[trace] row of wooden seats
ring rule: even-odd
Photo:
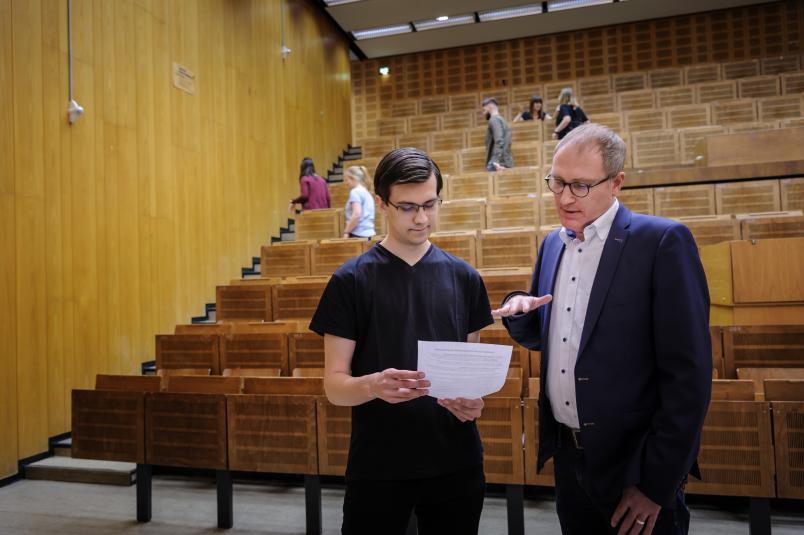
[[[804,125],[803,106],[804,96],[798,96],[791,101],[778,102],[785,105],[775,109],[776,118],[742,122],[744,112],[750,115],[754,114],[752,106],[742,101],[732,101],[724,104],[723,115],[698,115],[703,109],[684,107],[669,111],[644,110],[626,114],[614,113],[595,115],[592,120],[608,126],[620,134],[627,147],[625,167],[629,169],[690,165],[700,163],[703,158],[703,140],[711,136],[779,129],[789,130],[793,134]],[[437,133],[439,140],[436,150],[428,151],[444,175],[475,173],[485,170],[486,154],[484,143],[485,129],[481,128]],[[512,146],[512,156],[515,167],[550,165],[558,141],[547,139],[540,141],[535,133],[539,130],[526,126],[515,128],[515,134],[529,134],[515,136]],[[372,175],[382,155],[397,146],[414,146],[424,149],[434,144],[420,144],[412,137],[397,145],[394,138],[375,156],[356,161],[354,165],[365,165]],[[675,122],[676,126],[669,126],[666,116],[676,110],[688,118]],[[725,105],[734,107],[726,110]]]
[[[804,368],[804,325],[738,325],[722,327],[716,326],[709,327],[712,341],[713,368],[718,371],[718,377],[726,379],[741,379],[737,370],[762,369],[797,369]]]
[[[721,241],[754,235],[741,230],[741,222],[750,227],[758,219],[796,217],[804,207],[804,178],[791,178],[680,186],[635,188],[622,190],[618,197],[633,211],[684,220],[691,228],[701,228],[702,236],[715,228],[713,236]],[[539,168],[531,167],[495,173],[477,173],[448,176],[444,180],[443,196],[449,199],[441,205],[435,231],[451,231],[498,229],[519,226],[551,227],[559,224],[553,194],[547,191]],[[305,266],[298,274],[322,275],[331,274],[343,261],[362,252],[367,245],[359,241],[334,239],[338,234],[335,223],[341,215],[332,209],[307,211],[296,218],[298,240],[325,240],[319,248],[310,247],[302,260],[295,257],[294,245],[281,243],[263,247],[263,276],[272,276],[274,267],[285,273],[290,265]],[[308,230],[324,226],[315,222],[328,218],[333,222],[327,234]],[[380,236],[386,232],[384,216],[379,211],[375,223]],[[781,223],[793,230],[801,222],[785,218]],[[711,236],[699,244],[713,243]],[[770,229],[779,226],[774,222]]]
[[[585,100],[596,96],[651,89],[666,89],[712,82],[729,81],[766,76],[781,78],[780,86],[785,93],[794,92],[800,85],[801,62],[799,56],[787,56],[734,62],[691,65],[686,67],[670,68],[596,76],[539,84],[521,85],[477,93],[465,93],[416,99],[407,99],[381,103],[382,116],[393,118],[404,118],[412,116],[477,109],[484,98],[495,97],[502,106],[524,107],[532,95],[540,95],[547,101],[553,101],[564,87],[571,87],[578,97]],[[749,82],[744,90],[751,93]]]
[[[673,107],[623,112],[598,110],[590,113],[593,121],[608,126],[625,138],[631,133],[640,131],[705,127],[721,127],[716,133],[740,133],[800,126],[804,123],[798,98],[783,97],[779,99],[763,101],[761,108],[755,100],[748,99],[721,101],[704,104],[680,104]],[[445,151],[485,150],[486,124],[473,127],[459,127],[449,130],[435,130],[366,140],[362,143],[367,147],[362,158],[354,163],[373,169],[384,154],[396,147],[415,147],[441,156]],[[522,145],[537,141],[549,143],[555,125],[552,121],[540,123],[512,123],[512,146],[514,160],[517,166],[528,160],[527,147],[539,147],[531,144],[522,149]]]
[[[296,277],[279,279],[246,279],[233,281],[228,285],[224,285],[216,287],[216,317],[219,321],[230,322],[268,322],[308,320],[313,316],[329,277]],[[479,270],[484,280],[490,303],[500,303],[502,298],[514,289],[528,288],[531,281],[532,266],[515,268],[486,268]]]
[[[156,369],[166,376],[178,374],[227,375],[287,376],[293,373],[304,374],[304,370],[315,370],[324,368],[324,342],[322,337],[310,331],[296,331],[301,326],[295,325],[288,331],[288,323],[234,323],[220,322],[213,324],[176,325],[175,335],[156,335]],[[510,366],[523,370],[525,378],[530,376],[531,370],[538,374],[539,364],[539,352],[531,352],[515,343],[498,322],[480,332],[481,343],[515,345]]]
[[[617,116],[618,131],[626,132],[666,128],[747,123],[801,117],[801,96],[804,91],[804,71],[789,78],[790,84],[783,86],[778,76],[766,76],[736,81],[713,82],[669,89],[633,91],[592,96],[579,101],[586,114],[596,122],[602,122],[602,116],[607,116],[607,122],[615,121],[611,116]],[[479,143],[481,147],[487,124],[483,110],[479,107],[473,110],[456,111],[394,119],[383,117],[381,129],[394,134],[358,140],[364,157],[379,157],[395,146],[413,146],[434,151],[443,150],[454,150],[468,143]],[[553,121],[512,123],[514,144],[523,141],[549,139],[555,126]],[[501,105],[499,112],[509,122],[521,111],[519,106]],[[554,97],[545,101],[545,109],[553,113],[556,103]]]
[[[349,409],[332,405],[324,398],[321,378],[182,378],[182,392],[160,391],[158,383],[130,377],[126,381],[137,380],[139,391],[114,390],[117,385],[109,379],[99,381],[97,390],[73,392],[73,450],[77,457],[210,469],[284,473],[343,475],[350,427]],[[689,481],[689,493],[758,497],[804,498],[804,483],[797,474],[804,468],[800,454],[804,448],[799,436],[804,426],[804,381],[765,380],[764,401],[754,401],[752,383],[748,398],[740,381],[713,380],[713,398],[704,426],[699,457],[703,479]],[[538,475],[534,466],[538,444],[538,379],[528,379],[524,404],[521,398],[523,380],[513,372],[500,392],[486,398],[486,405],[477,425],[484,444],[486,477],[490,483],[552,485],[551,468]],[[120,415],[112,425],[107,417],[111,412]]]

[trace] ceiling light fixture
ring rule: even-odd
[[[548,12],[552,12],[572,9],[605,4],[609,4],[613,3],[613,0],[548,0]]]
[[[475,23],[475,19],[473,14],[472,14],[447,17],[440,17],[436,19],[422,20],[413,22],[416,31],[423,31],[428,30]]]
[[[484,22],[536,15],[543,13],[542,4],[540,3],[536,3],[519,6],[485,11],[478,12],[478,15],[480,22]]]
[[[328,7],[335,6],[357,2],[362,0],[324,0],[324,2]]]
[[[361,40],[382,37],[399,34],[412,32],[411,24],[399,24],[395,25],[353,31],[352,34],[356,40]]]
[[[378,70],[379,74],[385,77],[385,76],[389,76],[390,72],[390,68],[387,66],[381,66]]]
[[[440,16],[436,18],[437,21],[442,22],[449,20],[449,17],[447,16]]]

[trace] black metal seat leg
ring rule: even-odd
[[[752,498],[749,498],[749,535],[771,535],[770,498]]]
[[[524,522],[524,489],[523,485],[506,484],[506,501],[507,509],[508,535],[525,535]]]
[[[320,477],[316,475],[304,475],[305,499],[306,525],[306,535],[320,535],[322,531],[322,514],[321,491]]]
[[[136,513],[138,522],[150,522],[152,518],[152,466],[147,464],[136,464]]]
[[[217,504],[218,528],[225,529],[229,529],[233,527],[233,485],[231,472],[227,470],[216,470]]]

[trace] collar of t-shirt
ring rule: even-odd
[[[584,228],[583,232],[584,236],[584,241],[588,241],[596,236],[603,242],[606,240],[619,207],[618,199],[615,198],[609,209],[600,216],[593,222]],[[562,226],[559,235],[565,245],[569,245],[576,237],[576,233]]]

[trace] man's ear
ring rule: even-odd
[[[387,212],[387,204],[383,201],[379,195],[375,194],[375,202],[376,204],[380,209],[383,213]]]
[[[612,180],[613,188],[613,195],[617,195],[622,187],[624,182],[624,171],[620,171]]]

